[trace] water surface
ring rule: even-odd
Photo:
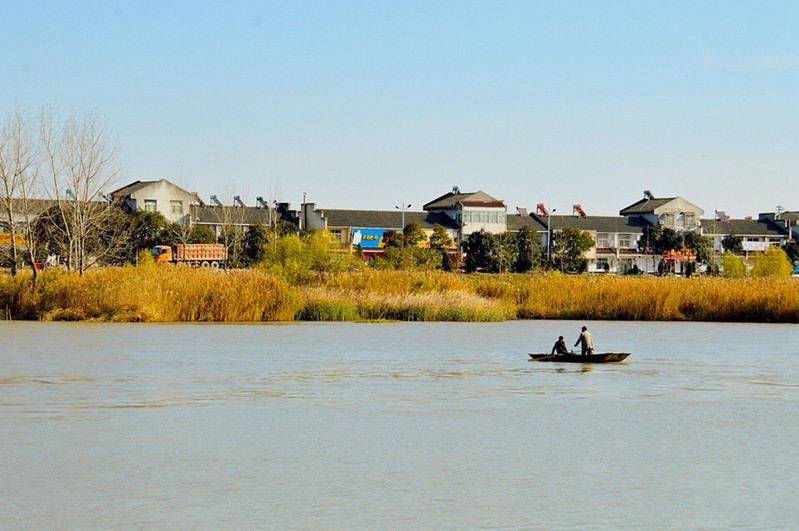
[[[0,527],[5,528],[402,528],[795,528],[799,519],[799,462],[797,325],[587,322],[598,350],[633,351],[624,364],[596,365],[529,363],[526,352],[549,350],[559,334],[574,344],[582,322],[523,321],[486,324],[437,323],[237,325],[180,325],[0,323],[3,345],[0,357]]]

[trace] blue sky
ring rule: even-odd
[[[30,2],[5,2],[0,40],[0,111],[55,102],[63,111],[96,109],[107,116],[122,145],[128,181],[167,178],[203,196],[241,194],[250,205],[256,196],[275,194],[297,206],[303,195],[325,207],[390,209],[407,202],[415,208],[458,185],[462,191],[483,190],[507,202],[509,210],[542,202],[565,213],[577,202],[590,214],[612,215],[650,190],[657,196],[680,195],[704,208],[708,218],[719,208],[739,218],[782,206],[799,211],[799,2],[298,2]]]

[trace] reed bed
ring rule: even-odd
[[[299,294],[284,282],[264,273],[247,270],[226,272],[213,270],[150,266],[136,267],[105,268],[87,272],[82,276],[60,270],[48,270],[41,274],[34,289],[27,275],[3,276],[0,282],[0,304],[15,319],[166,322],[243,322],[292,320],[301,302]]]
[[[305,302],[297,317],[301,320],[335,321],[342,320],[391,320],[414,321],[461,321],[480,322],[501,321],[514,317],[514,309],[507,307],[498,301],[490,301],[476,294],[465,291],[458,291],[431,293],[379,293],[372,291],[334,290],[327,288],[311,288],[304,291]]]
[[[799,279],[748,279],[601,276],[548,274],[496,275],[367,270],[340,274],[311,285],[289,285],[286,281],[260,270],[218,271],[149,265],[137,267],[106,268],[88,272],[82,276],[60,270],[43,271],[34,289],[29,274],[0,275],[0,311],[8,319],[179,322],[244,322],[302,320],[335,321],[370,320],[440,321],[497,321],[509,319],[656,320],[742,321],[799,323]]]

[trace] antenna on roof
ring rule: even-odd
[[[651,192],[650,190],[644,190],[643,195],[644,193],[644,199],[649,200],[654,199],[654,197]]]
[[[453,186],[452,191],[453,194],[460,194],[460,190],[458,186]]]
[[[785,212],[785,208],[781,205],[777,205],[775,211],[775,220],[781,220],[781,215]]]

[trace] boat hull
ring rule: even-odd
[[[531,361],[577,363],[615,363],[623,361],[631,354],[628,352],[612,352],[610,353],[597,353],[584,355],[578,354],[535,354],[533,353],[529,354]]]

